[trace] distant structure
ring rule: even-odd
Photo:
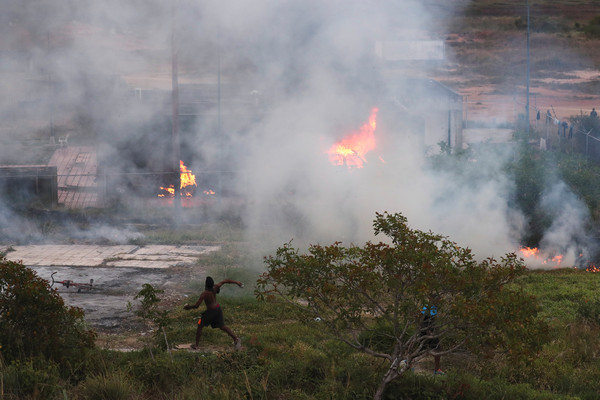
[[[421,76],[422,65],[433,65],[446,61],[445,44],[444,40],[426,39],[421,40],[403,40],[375,41],[374,46],[374,53],[386,78],[385,83],[387,96],[392,100],[391,108],[397,117],[396,126],[402,126],[402,134],[407,135],[418,141],[429,151],[435,152],[440,141],[446,143],[448,149],[463,147],[463,99],[461,95],[436,80]]]
[[[4,165],[0,167],[0,196],[6,203],[18,208],[33,206],[47,208],[51,208],[56,206],[58,202],[57,177],[57,170],[55,166],[37,165]]]
[[[463,148],[463,101],[462,96],[446,86],[435,80],[426,78],[402,77],[396,77],[387,79],[387,89],[399,118],[400,122],[404,121],[404,129],[403,133],[415,136],[424,146],[435,151],[437,145],[441,142],[447,143],[448,148]]]

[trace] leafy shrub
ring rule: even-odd
[[[84,312],[78,308],[66,306],[57,291],[51,289],[47,281],[41,278],[32,270],[19,263],[0,259],[0,339],[2,355],[7,362],[23,358],[31,358],[41,356],[60,362],[81,357],[81,352],[94,346],[95,333],[87,329],[83,320]]]

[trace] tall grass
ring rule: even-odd
[[[243,340],[244,351],[235,352],[230,338],[220,330],[207,328],[201,340],[202,351],[175,350],[172,358],[160,344],[165,342],[157,338],[153,361],[147,351],[124,352],[97,350],[85,355],[78,370],[69,376],[68,370],[37,363],[2,367],[4,398],[63,398],[62,391],[70,399],[192,399],[201,398],[224,399],[371,399],[385,366],[372,357],[356,352],[327,334],[318,321],[304,320],[290,304],[259,302],[249,293],[237,297],[225,289],[218,299],[224,309],[226,322]],[[429,371],[431,360],[427,360],[414,372],[409,372],[391,384],[385,395],[387,399],[503,399],[595,399],[600,391],[600,275],[577,270],[565,269],[549,271],[531,271],[515,283],[540,299],[542,306],[541,315],[548,320],[550,329],[540,341],[545,343],[541,351],[522,365],[512,365],[504,354],[490,354],[488,358],[479,358],[467,353],[443,356],[442,363],[448,374],[434,377]],[[191,343],[195,334],[195,316],[175,305],[172,310],[173,323],[166,329],[169,340],[175,343]]]
[[[139,385],[132,379],[122,371],[118,370],[110,373],[105,373],[88,377],[79,387],[75,394],[80,398],[90,400],[131,400],[139,398],[140,394]]]

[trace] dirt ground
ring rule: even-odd
[[[512,95],[499,92],[497,86],[491,84],[474,86],[459,89],[459,93],[464,96],[463,110],[465,120],[481,122],[490,124],[516,121],[519,114],[525,114],[526,95]],[[530,117],[531,125],[535,127],[536,123],[543,124],[546,110],[550,110],[555,119],[563,120],[581,113],[588,116],[592,108],[600,109],[600,94],[583,94],[576,91],[542,86],[542,82],[530,88]],[[573,78],[564,78],[555,80],[565,85],[587,81],[594,81],[600,79],[600,71],[584,70],[586,71],[572,71]],[[536,114],[539,109],[541,116],[541,122],[536,120]]]
[[[196,264],[164,268],[148,268],[82,267],[61,267],[51,266],[31,267],[42,277],[49,280],[52,273],[56,271],[55,280],[59,281],[67,278],[77,283],[89,283],[90,277],[95,277],[92,287],[72,285],[68,288],[58,282],[53,285],[61,295],[67,305],[82,308],[85,312],[85,320],[98,334],[97,345],[103,348],[126,351],[142,348],[146,336],[152,333],[152,329],[140,321],[133,312],[140,303],[134,298],[145,282],[165,291],[161,296],[161,308],[170,309],[178,306],[187,300],[190,295],[189,280],[201,280],[206,274],[206,268]]]

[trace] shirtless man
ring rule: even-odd
[[[207,310],[202,313],[198,323],[195,341],[195,344],[191,345],[192,350],[199,348],[199,341],[202,334],[203,327],[210,325],[213,329],[218,328],[227,333],[234,341],[235,350],[241,349],[241,340],[232,332],[230,328],[225,325],[222,310],[216,300],[216,294],[220,292],[220,288],[224,283],[236,284],[240,287],[244,287],[242,283],[238,281],[227,279],[215,284],[213,278],[207,276],[205,283],[205,289],[200,296],[197,302],[193,305],[187,304],[184,307],[185,310],[196,309],[204,302]]]

